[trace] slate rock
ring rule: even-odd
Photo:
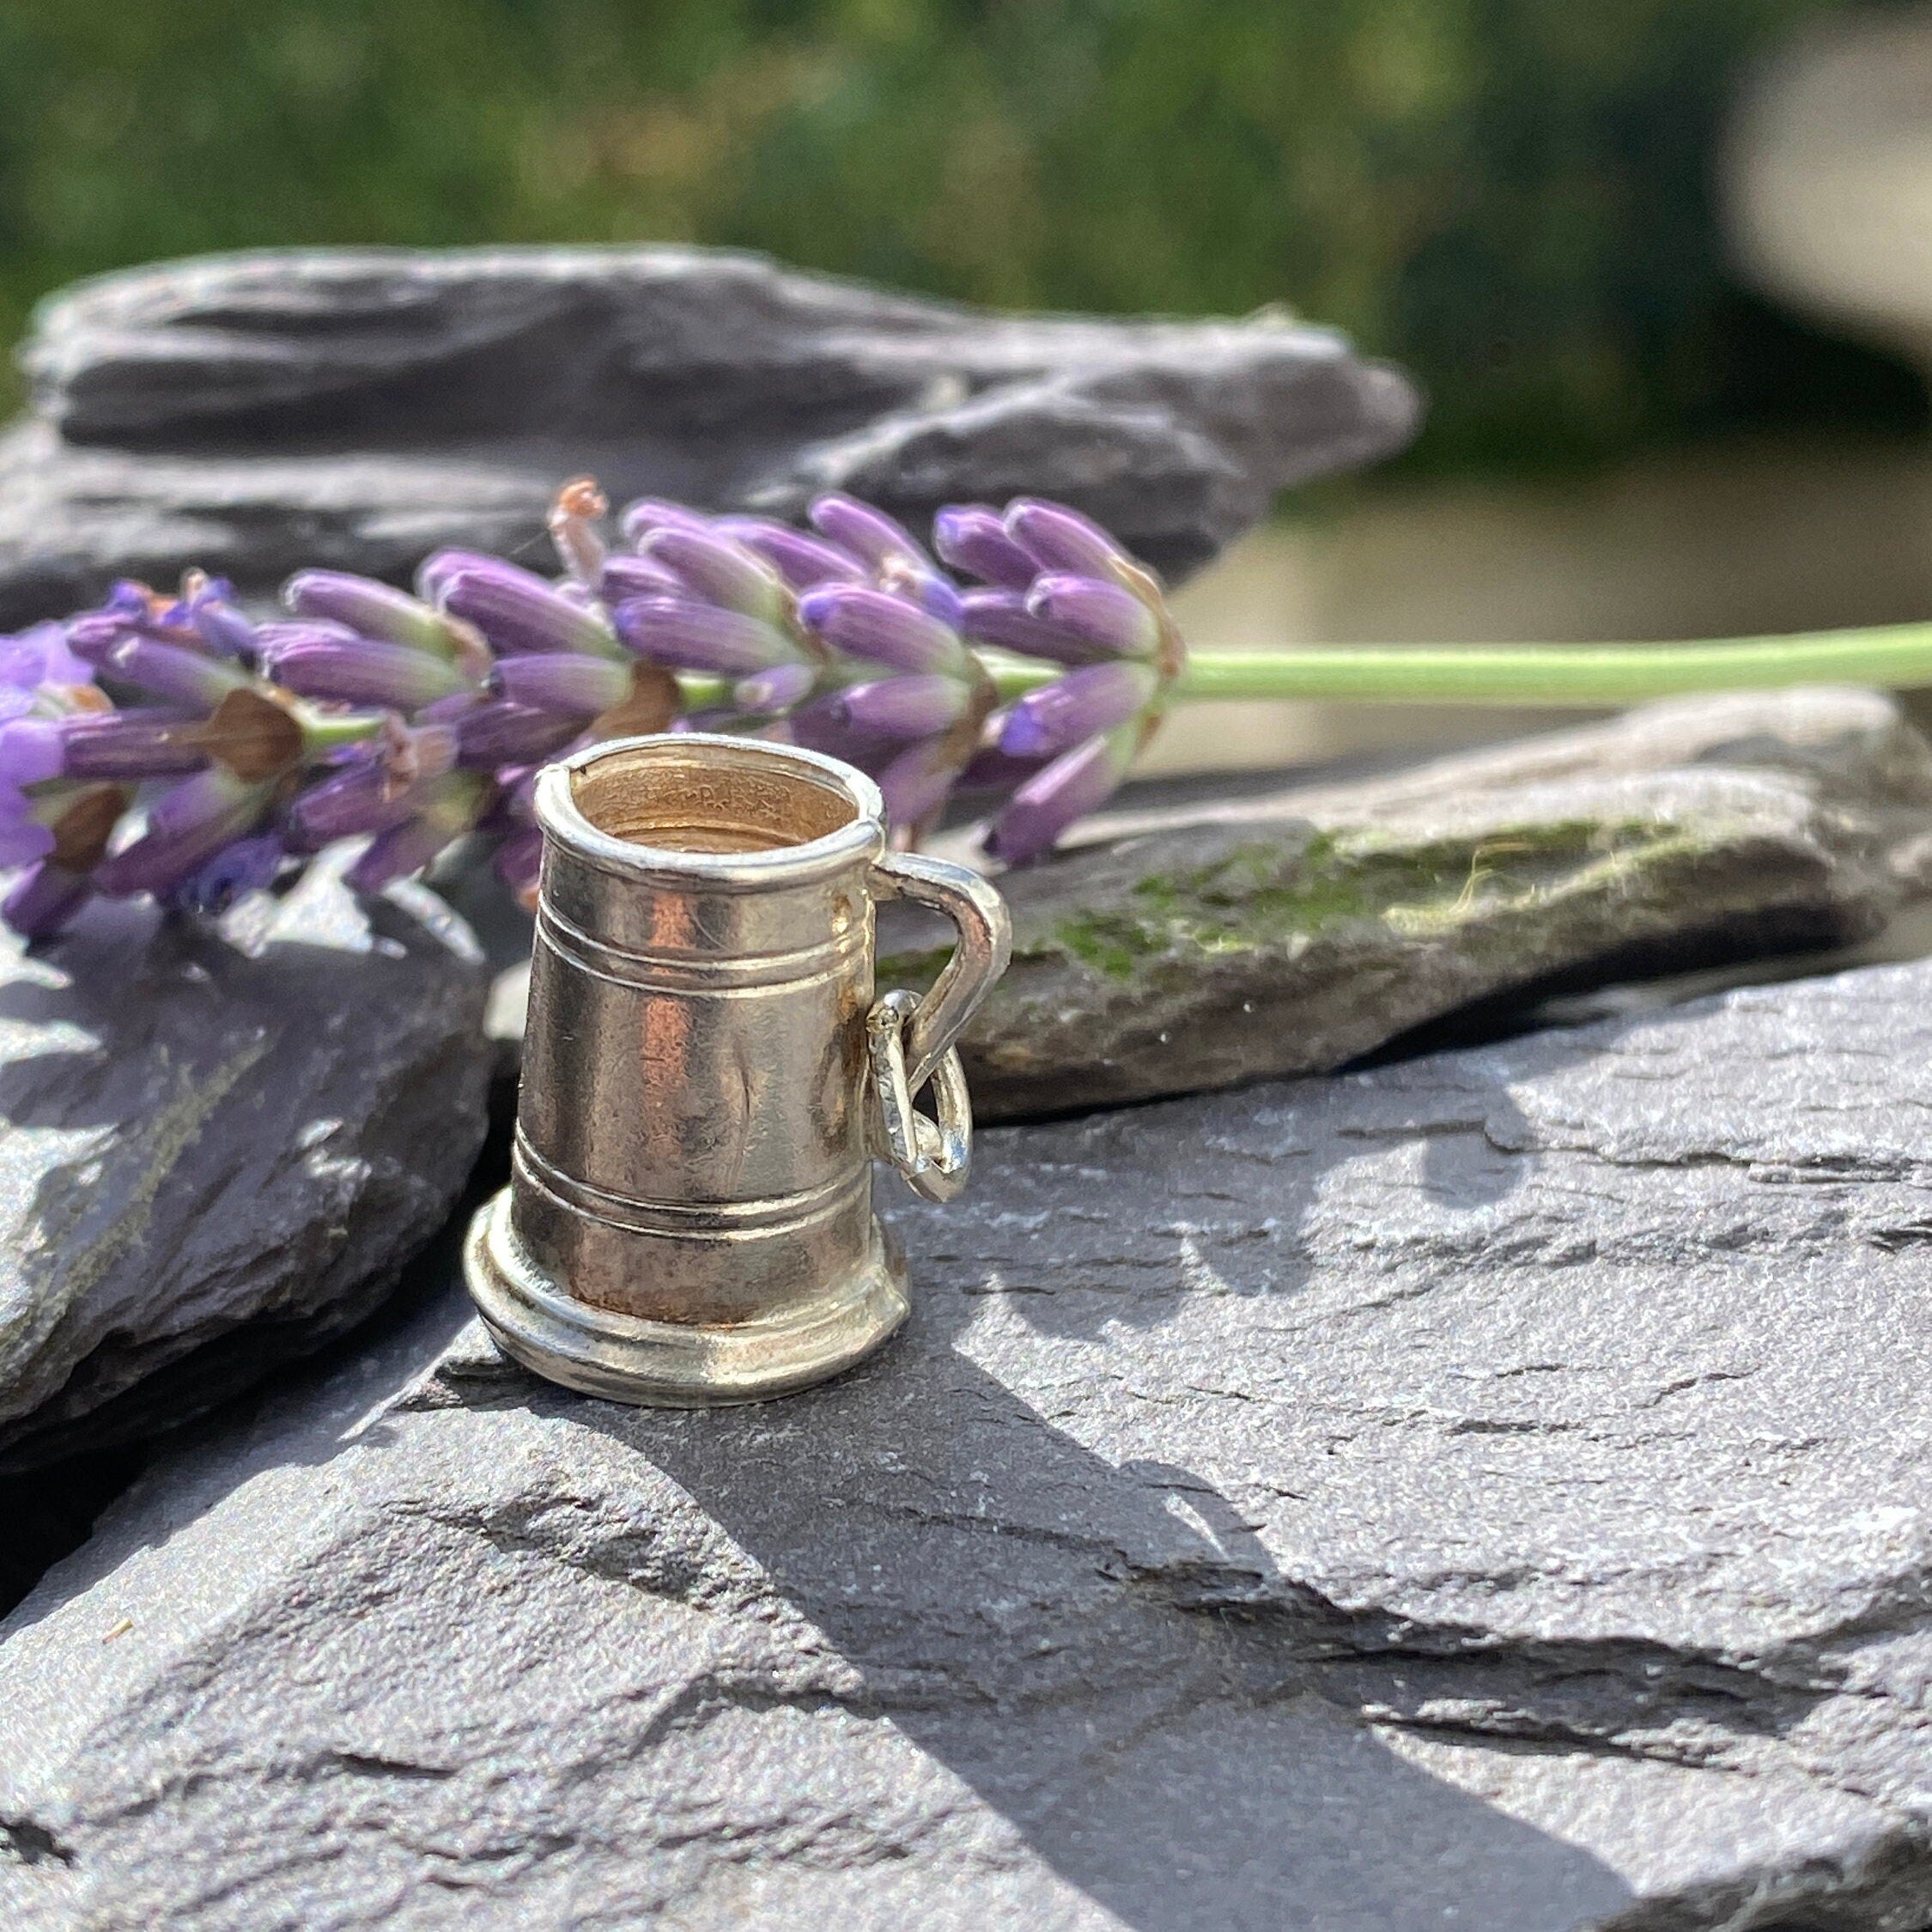
[[[87,282],[42,307],[21,356],[33,388],[32,415],[0,443],[0,623],[47,615],[91,598],[116,574],[167,580],[193,562],[261,592],[306,564],[402,575],[436,544],[465,543],[515,553],[541,537],[546,502],[567,477],[593,471],[616,498],[647,492],[793,516],[820,489],[849,489],[916,521],[944,501],[1040,492],[1098,514],[1159,567],[1184,574],[1265,514],[1280,487],[1376,459],[1408,440],[1419,404],[1396,370],[1357,358],[1339,335],[1269,313],[1242,321],[1148,321],[994,313],[787,269],[753,254],[689,247],[272,250],[166,263]]]
[[[28,952],[9,939],[0,960],[0,1471],[143,1437],[201,1411],[359,1320],[387,1292],[403,1263],[447,1218],[483,1139],[489,1059],[480,1023],[487,978],[473,940],[439,900],[418,887],[367,906],[346,891],[336,865],[320,862],[285,899],[245,899],[222,925],[163,920],[151,908],[98,903],[61,942]]]
[[[1015,919],[1014,962],[961,1042],[976,1110],[985,1119],[1017,1117],[1336,1068],[1421,1024],[1481,1001],[1533,999],[1547,989],[1866,939],[1932,879],[1932,750],[1887,697],[1867,690],[1817,688],[1672,700],[1602,721],[1352,783],[1095,818],[1076,848],[999,880]],[[882,981],[920,988],[936,975],[945,938],[935,948],[886,939]]]
[[[1924,1368],[1932,1258],[1932,963],[1737,992],[1668,1012],[1375,1069],[985,1135],[972,1190],[951,1208],[896,1207],[917,1273],[914,1320],[889,1350],[839,1383],[767,1407],[690,1414],[622,1409],[543,1385],[496,1357],[453,1296],[383,1349],[261,1406],[250,1424],[155,1467],[0,1632],[0,1919],[33,1932],[103,1925],[243,1932],[264,1927],[981,1928],[1666,1932],[1772,1926],[1903,1932],[1932,1920],[1932,1406]]]

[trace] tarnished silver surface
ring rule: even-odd
[[[641,1403],[703,1406],[775,1396],[840,1372],[886,1339],[907,1312],[905,1264],[872,1212],[872,1158],[889,1158],[927,1199],[949,1199],[964,1182],[971,1126],[954,1041],[1008,957],[1006,914],[992,886],[963,867],[885,851],[883,803],[870,779],[833,758],[790,747],[701,734],[671,734],[602,744],[542,773],[536,803],[545,841],[513,1180],[472,1224],[465,1267],[477,1307],[505,1349],[539,1373],[589,1393]],[[945,913],[960,930],[957,951],[927,997],[872,1000],[874,902],[900,896]],[[939,1117],[919,1115],[911,1101],[930,1082]]]

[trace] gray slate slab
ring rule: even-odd
[[[1482,1001],[1534,1003],[1548,990],[1859,944],[1932,887],[1932,750],[1887,696],[1864,690],[1816,688],[1671,700],[1617,717],[1344,784],[1299,785],[1232,795],[1210,774],[1184,805],[1102,813],[1076,830],[1073,849],[999,880],[1015,916],[1014,962],[962,1042],[978,1115],[990,1121],[1336,1068],[1417,1027]],[[462,907],[489,924],[503,969],[487,1024],[513,1061],[527,1013],[529,920],[491,915],[503,896],[483,873],[451,882]],[[939,921],[891,907],[880,920],[881,981],[924,988],[951,943]],[[971,839],[950,834],[939,849],[969,862]]]
[[[1358,781],[1151,812],[1103,814],[1079,831],[1080,846],[999,879],[1015,919],[1014,962],[962,1042],[977,1109],[993,1120],[1334,1069],[1424,1022],[1539,986],[1857,942],[1932,884],[1932,750],[1883,695],[1849,689],[1814,688],[1669,700],[1612,719]],[[943,951],[889,950],[882,978],[920,987],[935,975]]]
[[[987,1134],[973,1190],[951,1209],[896,1208],[918,1273],[916,1316],[886,1353],[836,1385],[765,1408],[679,1416],[587,1401],[508,1370],[448,1300],[399,1339],[149,1475],[0,1630],[0,1920],[27,1929],[459,1927],[1279,1929],[1359,1932],[1917,1928],[1932,1919],[1932,964],[1741,991],[1670,1012],[1386,1067]]]
[[[361,1318],[387,1291],[402,1265],[448,1215],[482,1141],[489,1060],[480,1024],[486,975],[475,942],[433,895],[412,887],[371,907],[357,903],[325,860],[284,900],[246,899],[222,926],[161,919],[151,908],[95,906],[70,935],[45,951],[0,943],[0,1471],[142,1437],[201,1411]]]
[[[1160,568],[1185,574],[1263,515],[1280,487],[1374,460],[1406,442],[1419,414],[1415,392],[1394,368],[1358,358],[1335,333],[1269,314],[1242,322],[1125,320],[993,313],[790,270],[750,254],[687,247],[286,250],[173,261],[82,283],[44,307],[21,355],[33,386],[32,414],[0,442],[0,624],[54,614],[92,598],[116,574],[167,581],[191,562],[264,593],[297,567],[329,564],[399,578],[434,546],[461,543],[518,553],[542,538],[544,509],[560,482],[588,471],[618,499],[644,492],[793,516],[819,490],[848,489],[918,522],[943,501],[1044,493],[1099,515]]]

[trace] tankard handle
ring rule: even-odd
[[[887,853],[874,864],[874,896],[883,899],[902,898],[940,913],[955,925],[959,937],[952,955],[906,1026],[907,1082],[914,1095],[927,1084],[1011,958],[1011,921],[1004,901],[990,882],[967,867],[914,854]]]
[[[1004,903],[990,884],[966,868],[916,855],[891,854],[876,863],[873,882],[877,897],[907,899],[939,911],[952,920],[959,934],[955,951],[923,999],[906,990],[890,991],[876,1001],[867,1018],[868,1048],[879,1109],[880,1152],[890,1158],[914,1191],[932,1202],[949,1201],[964,1187],[971,1162],[970,1100],[954,1042],[1009,960],[1011,951],[1010,921]],[[930,1080],[936,1113],[931,1117],[916,1113],[913,1099]]]

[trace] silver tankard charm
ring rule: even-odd
[[[535,794],[544,848],[512,1182],[475,1217],[465,1251],[470,1292],[504,1350],[538,1373],[587,1394],[635,1403],[698,1407],[774,1397],[840,1373],[882,1343],[908,1313],[905,1260],[872,1210],[872,1158],[887,1158],[926,1199],[946,1200],[964,1183],[971,1143],[968,1097],[954,1040],[1010,957],[1007,914],[992,885],[963,867],[886,851],[883,800],[869,778],[833,757],[759,741],[673,733],[601,744],[541,773]],[[944,912],[959,930],[956,951],[929,993],[873,995],[874,902],[899,896]],[[913,1104],[930,1081],[934,1115]]]

